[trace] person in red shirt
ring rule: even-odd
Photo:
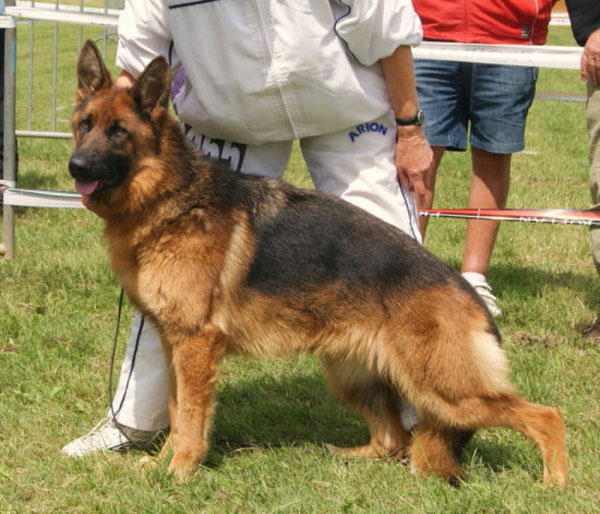
[[[445,151],[466,151],[468,132],[472,156],[472,176],[468,204],[472,208],[504,208],[509,188],[511,156],[524,148],[524,133],[527,114],[533,100],[538,72],[537,68],[529,67],[416,59],[415,66],[419,101],[425,115],[425,134],[434,151],[434,165],[431,192],[416,196],[419,208],[431,208],[433,201],[433,186],[438,167]],[[413,4],[422,21],[425,40],[467,43],[540,45],[545,43],[554,0],[413,0]],[[489,265],[500,222],[469,220],[461,271],[485,302],[493,316],[499,316],[501,312],[485,278]],[[424,238],[428,219],[421,218],[421,231]]]
[[[413,4],[422,22],[425,39],[466,43],[543,45],[546,40],[552,7],[556,0],[504,0],[500,2],[496,0],[413,0]]]

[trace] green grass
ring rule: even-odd
[[[568,426],[571,484],[564,492],[541,486],[541,458],[537,448],[523,437],[507,430],[480,431],[467,448],[462,459],[469,480],[457,490],[436,479],[413,480],[405,467],[390,461],[343,460],[327,453],[325,444],[356,445],[368,439],[365,424],[355,413],[334,402],[327,391],[318,361],[310,357],[253,360],[226,358],[218,386],[218,407],[208,459],[187,485],[180,484],[168,477],[164,461],[148,471],[139,468],[140,453],[100,455],[78,460],[58,457],[60,446],[89,430],[108,409],[107,378],[119,289],[109,269],[100,238],[101,223],[88,211],[17,209],[17,252],[14,261],[0,263],[0,346],[13,351],[0,351],[0,512],[583,512],[597,512],[600,504],[600,391],[597,385],[600,356],[598,344],[581,341],[575,326],[593,319],[599,307],[600,291],[589,253],[587,228],[504,223],[500,231],[489,276],[505,316],[499,320],[516,388],[529,399],[559,407]],[[590,204],[587,183],[587,141],[582,104],[537,100],[532,108],[527,129],[527,152],[515,155],[509,207],[584,208]],[[72,189],[66,166],[70,150],[69,141],[19,140],[19,187]],[[470,171],[469,154],[447,154],[439,172],[436,206],[459,207],[466,203]],[[41,23],[36,29],[36,129],[47,130],[53,28]],[[67,131],[75,84],[76,28],[60,26],[59,129]],[[465,221],[437,219],[430,222],[427,245],[442,259],[457,268],[463,251]],[[584,93],[576,72],[541,70],[538,91]],[[28,26],[19,26],[18,128],[25,124]],[[296,184],[310,184],[296,148],[286,177]],[[552,29],[550,44],[573,44],[567,29]],[[128,305],[124,327],[133,313]],[[120,352],[127,336],[122,328]]]

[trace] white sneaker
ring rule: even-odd
[[[89,433],[65,445],[60,451],[61,454],[72,457],[83,457],[98,451],[124,451],[131,448],[139,448],[148,447],[163,431],[143,431],[117,424],[112,417],[106,417],[99,422]]]
[[[490,313],[494,317],[499,317],[502,313],[498,307],[496,302],[496,298],[492,293],[491,287],[487,282],[484,275],[474,272],[463,272],[462,275],[470,284],[479,295],[487,307]]]

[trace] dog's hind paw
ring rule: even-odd
[[[558,486],[559,487],[566,487],[568,484],[568,475],[565,465],[564,469],[555,469],[552,471],[545,467],[544,470],[543,482],[545,486],[550,487]]]

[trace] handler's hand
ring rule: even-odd
[[[128,72],[123,69],[120,74],[117,78],[114,83],[115,87],[120,88],[127,89],[133,87],[136,81],[134,77]]]
[[[587,41],[582,55],[580,72],[582,79],[589,80],[596,86],[600,84],[600,28],[590,35]]]
[[[431,171],[433,163],[433,153],[430,146],[425,138],[422,128],[414,126],[408,127],[398,127],[397,132],[396,163],[399,180],[403,188],[421,195],[431,190]]]

